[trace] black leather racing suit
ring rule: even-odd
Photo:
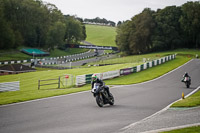
[[[100,86],[104,87],[104,88],[107,92],[110,97],[110,94],[109,87],[105,85],[105,83],[101,80],[97,78],[97,80],[96,81],[92,81],[91,84],[92,84],[92,88],[91,89],[94,87],[94,83],[99,83],[100,85]]]

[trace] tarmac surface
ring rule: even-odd
[[[154,133],[166,131],[188,127],[195,126],[200,126],[200,107],[195,107],[193,108],[170,108],[149,118],[146,119],[128,126],[120,131],[119,133]]]

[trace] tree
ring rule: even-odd
[[[182,41],[181,30],[179,21],[181,14],[181,8],[179,7],[174,6],[170,6],[160,10],[158,10],[155,16],[155,18],[156,26],[154,30],[153,41],[153,45],[154,49],[160,50],[173,49],[179,47],[181,47]]]
[[[6,49],[13,48],[15,43],[15,36],[13,31],[10,26],[4,19],[2,16],[1,9],[0,10],[0,32],[1,30],[0,39],[0,49]]]
[[[187,47],[192,48],[200,48],[200,14],[200,2],[198,1],[194,2],[188,2],[183,5],[182,4],[181,10],[182,8],[182,15],[180,19],[181,26],[185,34],[186,40],[185,40]]]
[[[52,26],[51,26],[48,33],[47,41],[48,47],[51,49],[49,50],[54,50],[54,48],[55,46],[62,47],[63,44],[64,46],[64,37],[65,33],[66,25],[61,22],[57,22]]]
[[[118,27],[116,41],[117,44],[122,51],[126,51],[127,54],[137,54],[149,52],[152,46],[151,37],[152,32],[155,25],[153,18],[153,13],[155,13],[148,8],[147,8],[143,10],[143,12],[138,15],[137,15],[130,20],[132,21],[127,21],[127,22]]]
[[[131,25],[131,21],[127,21],[125,22],[119,26],[118,25],[116,39],[116,43],[120,51],[121,51],[128,55],[132,53],[130,48],[129,45],[129,40],[128,40],[131,30],[130,26],[128,25]]]
[[[119,26],[123,23],[121,21],[118,21],[117,26]]]
[[[7,4],[6,1],[1,1],[0,6],[0,33],[1,31],[0,38],[0,48],[5,49],[15,48],[19,46],[23,41],[23,39],[20,32],[17,30],[13,30],[13,27],[11,22],[6,19],[6,15],[5,13],[7,9],[5,6]]]
[[[142,13],[138,15],[135,16],[137,17],[132,18],[134,27],[135,28],[135,32],[131,32],[130,40],[131,44],[130,44],[133,51],[133,53],[144,53],[149,52],[152,46],[152,44],[151,40],[152,34],[155,24],[153,17],[154,11],[148,8],[145,8]]]
[[[86,29],[85,25],[82,23],[82,40],[85,40],[87,38]]]
[[[105,25],[109,25],[114,27],[116,25],[115,22],[107,20],[104,18],[102,19],[98,17],[97,17],[93,19],[84,19],[84,22],[87,23],[93,23]]]
[[[66,19],[66,27],[65,36],[65,40],[67,44],[75,43],[79,43],[80,41],[85,39],[86,36],[82,33],[85,33],[85,31],[83,31],[84,29],[81,22],[76,19],[72,16],[67,16]]]

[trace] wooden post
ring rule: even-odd
[[[60,77],[59,75],[58,84],[58,88],[60,88]]]
[[[38,91],[40,88],[40,80],[38,80]]]

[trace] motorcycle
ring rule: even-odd
[[[114,98],[112,94],[110,92],[110,96],[109,97],[108,93],[103,86],[99,86],[101,85],[97,83],[95,83],[93,88],[92,91],[93,95],[96,99],[96,102],[99,107],[102,107],[106,104],[114,105]]]
[[[187,88],[189,88],[191,83],[191,81],[190,77],[185,77],[183,81],[185,84]]]

